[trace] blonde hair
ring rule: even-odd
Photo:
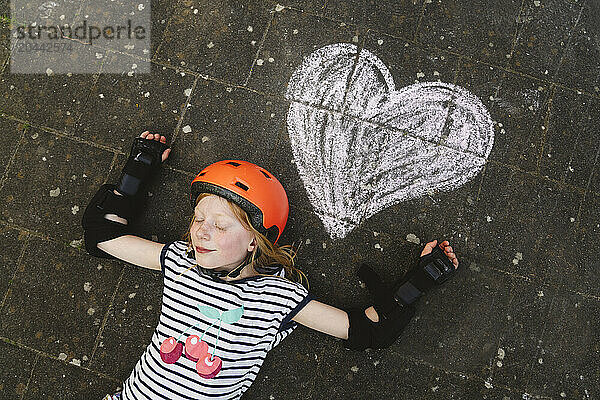
[[[247,259],[250,259],[249,263],[257,274],[263,276],[273,276],[275,275],[259,273],[256,268],[265,268],[277,266],[282,266],[285,271],[285,278],[293,282],[297,282],[309,289],[309,283],[305,274],[295,266],[295,259],[297,252],[293,245],[287,245],[281,246],[274,244],[264,235],[256,230],[251,223],[248,214],[236,204],[229,200],[218,196],[224,200],[226,200],[236,218],[242,225],[245,229],[250,231],[255,235],[256,241],[256,246]],[[192,217],[186,233],[181,238],[187,242],[189,252],[193,247],[191,241],[191,228],[195,220],[195,212]],[[210,193],[200,193],[194,204],[197,205],[204,198],[211,195]]]

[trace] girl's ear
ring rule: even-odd
[[[252,252],[256,246],[256,238],[253,238],[252,242],[249,244],[248,249],[249,252]]]

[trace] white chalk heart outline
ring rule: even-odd
[[[368,50],[362,49],[357,59],[358,49],[355,45],[340,43],[323,47],[311,53],[293,73],[288,84],[286,98],[291,101],[287,117],[287,125],[295,163],[311,203],[332,239],[343,238],[365,219],[394,204],[417,198],[433,192],[454,190],[474,178],[485,164],[493,146],[494,128],[490,115],[480,99],[462,87],[442,82],[426,82],[413,84],[396,91],[391,73],[380,59]]]

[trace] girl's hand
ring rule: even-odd
[[[166,143],[167,140],[165,136],[161,136],[160,134],[152,134],[148,131],[144,131],[140,136],[149,140],[154,140],[159,141],[162,143]],[[168,157],[171,151],[170,147],[163,152],[162,157],[162,162],[164,162]]]
[[[453,250],[448,241],[444,241],[438,245],[444,252],[448,257],[455,267],[458,268],[459,263],[457,258]],[[426,255],[432,252],[435,247],[437,243],[437,240],[433,240],[433,241],[426,244],[420,256]]]

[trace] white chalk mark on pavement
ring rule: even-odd
[[[307,56],[291,76],[285,96],[292,102],[286,118],[294,159],[312,205],[332,239],[343,238],[363,220],[394,204],[439,191],[454,190],[475,177],[484,165],[492,149],[494,133],[493,123],[487,110],[478,98],[463,88],[452,84],[440,82],[422,82],[396,90],[391,74],[381,60],[368,50],[363,49],[356,62],[358,48],[351,43],[327,45]]]

